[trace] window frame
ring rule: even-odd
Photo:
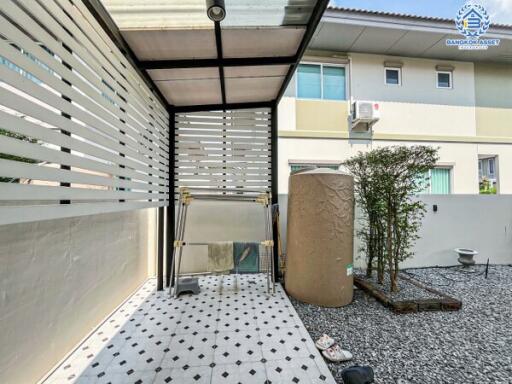
[[[494,157],[491,157],[487,159],[488,167],[488,175],[493,178],[496,178],[496,162]],[[491,170],[492,167],[492,171]],[[492,163],[492,166],[491,165]]]
[[[341,102],[346,101],[350,99],[348,83],[348,72],[349,68],[348,64],[340,63],[329,63],[309,61],[301,61],[297,67],[295,78],[295,98],[302,100],[313,100],[330,101]],[[298,67],[303,64],[306,65],[315,65],[320,66],[320,98],[315,98],[299,97],[298,94],[299,81],[298,76]],[[324,92],[323,81],[324,83],[323,74],[323,70],[324,66],[330,67],[345,68],[345,98],[340,100],[334,99],[324,99]]]
[[[444,89],[448,90],[453,89],[453,71],[448,71],[436,70],[436,74],[435,78],[436,86],[437,89]],[[449,87],[439,86],[439,74],[448,74],[449,76]]]
[[[295,166],[299,166],[321,168],[327,168],[336,166],[338,171],[339,170],[340,170],[342,163],[342,161],[332,160],[334,161],[326,160],[290,160],[288,163],[290,176],[292,173],[292,167]]]
[[[384,84],[387,86],[399,87],[402,86],[402,69],[401,67],[385,66],[384,67]],[[397,71],[398,73],[398,83],[396,84],[388,83],[387,80],[387,72],[388,70]]]
[[[453,169],[454,167],[450,165],[435,165],[433,169],[447,169],[449,172],[449,179],[450,189],[448,194],[446,195],[450,195],[453,194]],[[432,169],[430,169],[429,172],[429,180],[428,195],[433,195],[432,190],[432,181],[431,183],[432,175]]]

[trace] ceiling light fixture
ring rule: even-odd
[[[222,21],[225,17],[226,13],[224,0],[206,0],[207,14],[208,18],[213,21],[218,22]]]

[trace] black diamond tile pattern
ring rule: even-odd
[[[133,383],[143,384],[150,383],[204,383],[208,384],[223,383],[335,383],[323,359],[317,350],[282,288],[278,286],[274,296],[267,296],[264,275],[247,275],[209,276],[200,278],[201,293],[197,295],[183,295],[176,299],[169,297],[168,292],[156,292],[156,280],[150,279],[74,351],[46,380],[44,384]]]

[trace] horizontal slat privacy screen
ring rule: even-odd
[[[0,224],[4,224],[162,206],[168,204],[169,192],[169,115],[136,71],[103,30],[81,0],[1,0],[0,8]]]
[[[225,189],[227,194],[232,189],[238,189],[237,193],[254,193],[251,191],[269,191],[271,186],[271,113],[269,108],[244,110],[185,113],[176,113],[175,120],[175,195],[180,187],[220,188]]]

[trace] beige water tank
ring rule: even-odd
[[[354,185],[352,176],[336,170],[320,168],[301,172],[291,175],[289,179],[289,187],[287,229],[287,250],[285,284],[287,292],[294,298],[307,303],[329,307],[337,307],[349,304],[353,297],[353,274],[354,208]]]

